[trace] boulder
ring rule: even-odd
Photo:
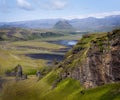
[[[21,77],[21,79],[23,74],[22,70],[22,66],[21,65],[17,65],[16,70],[16,77]]]

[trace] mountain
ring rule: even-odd
[[[40,19],[42,20],[38,20],[24,21],[12,22],[8,22],[2,23],[4,22],[0,23],[0,27],[4,27],[3,28],[7,27],[11,27],[24,28],[34,28],[32,29],[36,28],[37,30],[37,28],[46,29],[52,28],[55,24],[57,22],[62,19]]]
[[[72,25],[71,24],[70,25],[68,21],[64,20],[60,21],[59,21],[54,25],[54,29],[73,29]]]
[[[104,18],[96,18],[92,17],[81,19],[75,19],[69,21],[71,22],[68,22],[74,26],[72,27],[74,27],[82,31],[112,31],[113,29],[120,28],[120,15],[117,15],[113,16],[108,16]]]
[[[84,31],[88,31],[92,32],[101,31],[99,32],[104,31],[112,31],[113,29],[120,28],[120,15],[115,15],[113,16],[109,16],[102,18],[98,18],[90,17],[81,19],[77,19],[67,20],[67,25],[70,27],[71,27],[72,24],[72,28],[73,27],[77,30]],[[53,28],[58,21],[60,21],[60,23],[63,23],[59,20],[65,20],[63,19],[43,19],[39,20],[28,21],[14,22],[5,22],[7,23],[1,22],[0,24],[0,28],[16,27],[23,28],[35,28],[48,29]],[[70,24],[69,26],[68,23]]]

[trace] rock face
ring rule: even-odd
[[[86,65],[82,66],[86,69],[83,72],[83,74],[87,75],[82,81],[86,88],[88,87],[92,87],[104,84],[113,82],[120,81],[120,33],[118,37],[114,37],[114,34],[110,34],[112,35],[108,38],[108,41],[102,41],[104,44],[103,43],[101,49],[104,49],[102,50],[100,50],[100,49],[97,45],[96,47],[96,43],[92,42],[91,47],[88,51],[87,53],[86,64]],[[113,45],[114,44],[116,45]]]
[[[66,54],[66,57],[64,61],[59,66],[62,70],[62,74],[60,74],[60,77],[63,79],[67,77],[70,77],[81,81],[79,82],[86,88],[90,88],[98,86],[109,83],[117,82],[120,81],[120,30],[114,30],[114,31],[110,33],[86,35],[84,36],[83,37],[73,49]]]

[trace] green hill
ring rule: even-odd
[[[37,30],[33,29],[29,29],[15,28],[8,28],[4,29],[0,29],[0,39],[1,41],[6,40],[10,41],[9,40],[15,41],[14,40],[18,41],[19,40],[31,40],[44,38],[53,37],[57,37],[64,36],[64,33],[52,30],[42,30],[38,29],[40,30],[35,29]]]

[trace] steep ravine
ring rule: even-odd
[[[120,30],[114,30],[113,32],[97,34],[85,35],[83,37],[77,44],[74,48],[67,53],[64,61],[59,64],[58,67],[59,68],[61,69],[60,75],[60,79],[64,79],[68,77],[70,77],[79,80],[82,85],[86,88],[90,88],[106,84],[120,81]]]

